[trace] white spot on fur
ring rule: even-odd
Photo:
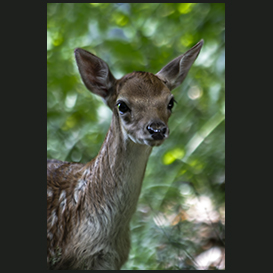
[[[51,217],[51,226],[52,228],[53,224],[54,226],[57,221],[58,219],[58,215],[57,217],[56,212],[57,211],[53,210],[50,219]]]
[[[63,190],[60,195],[59,200],[60,201],[63,199],[65,199],[66,195],[65,191]]]
[[[73,195],[75,203],[78,203],[78,192],[74,192],[74,195]]]
[[[85,169],[83,173],[83,177],[84,177],[90,174],[90,169],[88,168],[86,169]]]
[[[79,179],[78,183],[75,188],[74,193],[74,199],[75,203],[78,203],[79,197],[82,192],[84,192],[85,189],[87,184],[87,181],[83,179]]]
[[[61,200],[60,205],[61,209],[62,207],[62,213],[63,213],[66,207],[66,201],[65,196],[66,198],[66,192],[63,190],[60,195],[59,200],[60,202]]]
[[[47,189],[47,195],[48,197],[52,197],[53,196],[53,192],[51,188]]]
[[[96,158],[93,168],[94,168],[95,171],[97,167],[100,162],[100,156],[99,154]]]
[[[48,232],[47,235],[50,240],[52,240],[53,236],[54,235],[50,232]]]

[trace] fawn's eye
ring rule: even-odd
[[[121,114],[122,114],[126,113],[129,109],[127,105],[122,101],[119,101],[117,104],[118,109]]]
[[[171,98],[171,99],[169,103],[167,108],[171,111],[174,105],[174,102],[176,102],[174,98]]]

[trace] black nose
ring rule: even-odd
[[[150,124],[147,127],[148,132],[151,134],[153,139],[156,140],[160,140],[164,139],[166,131],[167,131],[167,127],[164,123],[160,122],[154,122]]]

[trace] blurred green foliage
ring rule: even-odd
[[[225,49],[225,3],[80,3],[47,3],[47,157],[55,159],[78,162],[87,162],[97,155],[111,121],[111,112],[99,98],[89,92],[82,83],[74,58],[74,49],[80,47],[92,52],[107,62],[114,76],[119,78],[128,73],[139,70],[156,73],[167,63],[187,50],[203,38],[205,42],[200,54],[182,85],[173,91],[177,103],[169,122],[170,137],[162,146],[154,148],[149,160],[137,210],[131,223],[132,235],[132,246],[129,259],[122,269],[224,269],[225,193]]]

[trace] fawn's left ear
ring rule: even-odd
[[[166,84],[170,90],[174,89],[175,88],[182,83],[185,78],[187,75],[190,68],[197,57],[201,49],[204,42],[202,38],[198,43],[185,53],[176,58],[169,63],[160,70],[156,75],[164,81],[166,81]]]

